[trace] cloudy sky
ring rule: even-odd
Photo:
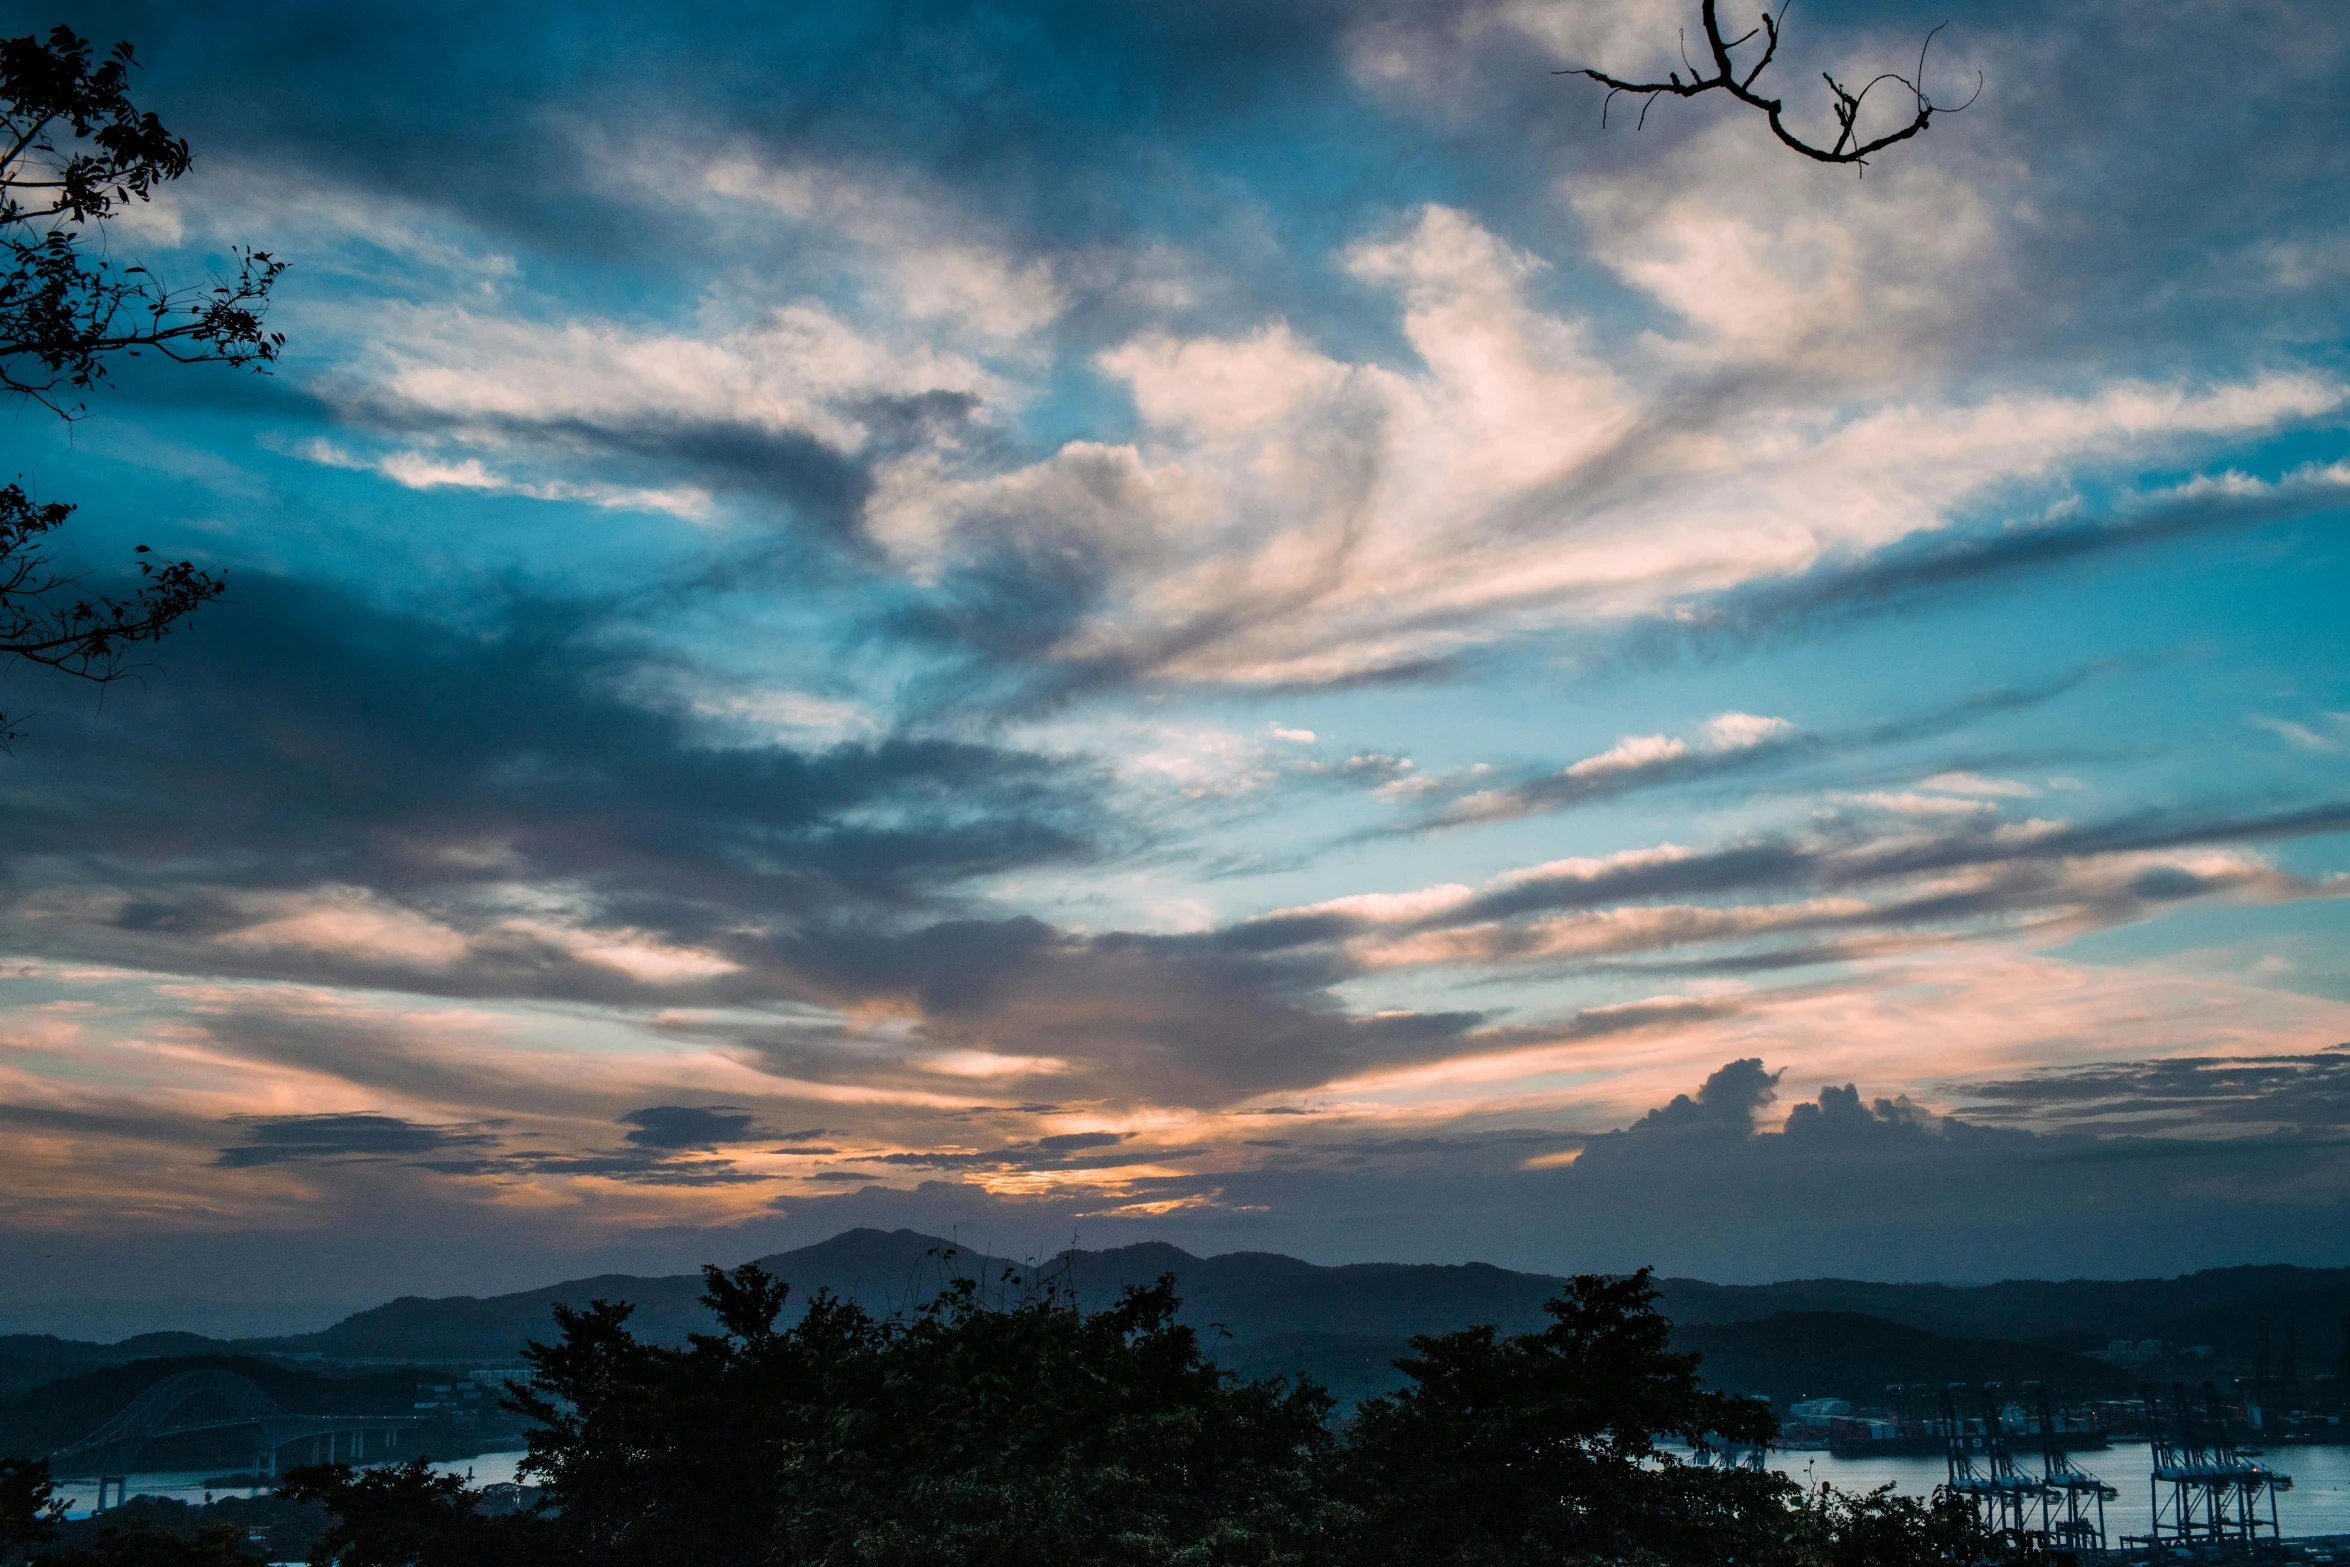
[[[2350,10],[2316,0],[2117,0],[1968,6],[1933,45],[1928,88],[1976,103],[1855,173],[1802,161],[1720,98],[1612,111],[1567,66],[1663,71],[1695,9],[1676,0],[525,6],[76,6],[65,20],[141,49],[140,94],[197,147],[195,172],[110,231],[113,253],[197,281],[246,243],[285,259],[277,375],[131,366],[71,429],[33,409],[7,426],[28,486],[81,504],[73,549],[103,567],[140,542],[230,570],[234,591],[105,697],[11,671],[0,706],[25,732],[0,767],[0,1315],[26,1323],[71,1301],[349,1302],[752,1256],[861,1222],[958,1230],[997,1249],[1160,1236],[1194,1248],[1771,1277],[2150,1273],[2238,1260],[2350,1263],[2350,355]],[[1806,128],[1829,123],[1820,74],[1911,68],[1937,8],[1824,0],[1796,12],[1774,78]]]

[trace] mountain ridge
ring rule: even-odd
[[[1313,1263],[1274,1252],[1230,1252],[1202,1258],[1160,1240],[1094,1251],[1073,1248],[1036,1261],[993,1256],[920,1231],[860,1228],[757,1260],[792,1285],[790,1318],[820,1289],[884,1313],[919,1307],[955,1276],[970,1277],[989,1299],[1011,1288],[1004,1279],[1056,1274],[1088,1306],[1104,1305],[1122,1289],[1173,1272],[1184,1300],[1181,1319],[1235,1348],[1289,1338],[1329,1348],[1352,1365],[1378,1345],[1401,1346],[1410,1336],[1490,1322],[1508,1332],[1532,1329],[1565,1276],[1511,1270],[1489,1264]],[[1660,1309],[1683,1330],[1727,1327],[1791,1314],[1850,1313],[1945,1340],[2017,1344],[2077,1353],[2123,1337],[2209,1345],[2222,1355],[2250,1356],[2260,1320],[2301,1323],[2304,1370],[2323,1370],[2350,1354],[2350,1270],[2252,1264],[2154,1280],[2010,1280],[1978,1285],[1813,1279],[1738,1286],[1675,1278],[1657,1280]],[[399,1297],[307,1334],[224,1340],[184,1333],[149,1333],[110,1346],[32,1334],[0,1337],[0,1395],[28,1386],[38,1367],[82,1370],[156,1355],[251,1354],[352,1365],[418,1363],[512,1365],[526,1339],[551,1337],[554,1305],[584,1306],[596,1298],[630,1301],[639,1334],[672,1344],[711,1327],[699,1276],[602,1273],[493,1296]],[[2345,1343],[2332,1343],[2335,1323],[2345,1325]]]

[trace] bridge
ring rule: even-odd
[[[394,1454],[402,1432],[423,1422],[415,1416],[338,1416],[301,1414],[286,1410],[247,1377],[224,1369],[181,1372],[153,1383],[95,1432],[49,1455],[52,1475],[98,1480],[98,1508],[103,1511],[110,1491],[127,1500],[127,1482],[150,1444],[195,1433],[244,1429],[252,1432],[252,1471],[274,1477],[287,1448],[300,1448],[292,1462],[360,1461]]]

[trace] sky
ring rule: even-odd
[[[1802,160],[1721,95],[1631,109],[1567,70],[1664,71],[1695,11],[1677,0],[531,6],[8,5],[0,27],[134,40],[139,98],[196,148],[192,173],[109,227],[108,253],[199,283],[249,244],[283,260],[275,373],[125,363],[76,424],[17,410],[10,451],[37,496],[75,501],[74,561],[112,571],[137,542],[229,572],[232,591],[105,692],[11,669],[0,706],[22,730],[0,773],[0,1328],[295,1328],[369,1301],[741,1260],[866,1223],[954,1234],[999,1253],[1160,1238],[1194,1249],[1767,1279],[2140,1276],[2249,1261],[2350,1265],[2350,160],[2350,12],[2321,0],[1805,5],[1771,74],[1800,127],[1830,124],[1820,77],[1916,68],[1956,112],[1856,171]]]

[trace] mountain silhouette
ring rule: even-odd
[[[1809,1392],[1865,1397],[1888,1382],[2032,1377],[2085,1394],[2124,1396],[2134,1379],[2082,1354],[2117,1337],[2205,1347],[2221,1360],[2252,1361],[2264,1321],[2280,1354],[2287,1322],[2297,1324],[2301,1375],[2349,1370],[2350,1270],[2272,1266],[2210,1270],[2173,1279],[2009,1281],[1983,1285],[1895,1284],[1821,1278],[1749,1286],[1660,1279],[1660,1309],[1677,1324],[1677,1342],[1706,1355],[1705,1374],[1719,1386],[1785,1399]],[[1509,1333],[1538,1327],[1561,1278],[1480,1264],[1313,1264],[1285,1255],[1244,1251],[1203,1258],[1161,1242],[1024,1259],[991,1256],[918,1231],[863,1229],[758,1260],[792,1287],[789,1320],[821,1289],[882,1314],[918,1309],[955,1277],[972,1278],[984,1299],[1001,1300],[1047,1278],[1090,1308],[1110,1304],[1124,1288],[1175,1274],[1182,1314],[1222,1362],[1249,1374],[1304,1370],[1348,1399],[1383,1391],[1399,1381],[1391,1365],[1411,1336],[1490,1323]],[[401,1297],[309,1334],[228,1341],[168,1332],[101,1346],[36,1334],[0,1337],[0,1397],[63,1376],[157,1356],[245,1354],[357,1372],[390,1364],[514,1366],[526,1341],[553,1337],[552,1307],[630,1301],[639,1335],[670,1344],[712,1327],[698,1274],[645,1277],[615,1272],[489,1297]]]

